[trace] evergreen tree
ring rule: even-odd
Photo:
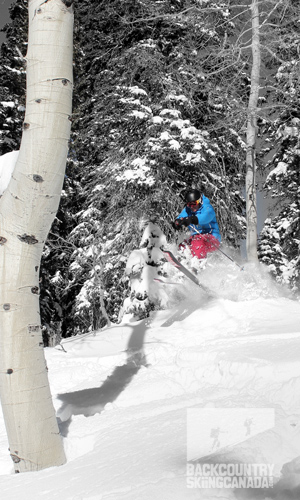
[[[298,23],[300,8],[297,2],[292,1],[286,8],[281,23],[276,27],[278,43],[270,58],[269,64],[276,67],[276,72],[270,92],[269,100],[273,105],[272,121],[263,125],[268,130],[269,144],[269,150],[274,151],[273,158],[269,161],[268,166],[271,171],[266,180],[266,187],[275,202],[273,217],[267,219],[261,235],[259,249],[259,256],[279,282],[288,284],[295,290],[299,290],[300,280],[300,261],[299,257],[300,233],[299,217],[300,213],[300,98],[299,72],[300,68],[299,59],[299,33]]]
[[[186,8],[196,7],[198,2],[163,2],[157,12],[157,2],[141,3],[133,0],[124,2],[116,0],[109,3],[97,2],[91,10],[90,3],[82,2],[78,5],[80,20],[79,43],[83,53],[75,92],[81,92],[82,101],[75,112],[79,133],[73,144],[82,174],[82,183],[85,202],[77,215],[78,223],[70,235],[69,241],[76,247],[71,257],[69,290],[82,284],[74,305],[74,317],[79,319],[77,329],[83,327],[99,314],[94,284],[95,267],[101,266],[105,305],[110,318],[116,322],[123,300],[128,293],[128,280],[124,279],[124,269],[128,254],[138,246],[142,231],[148,221],[158,224],[169,238],[175,238],[171,223],[182,204],[180,194],[188,185],[200,186],[214,204],[225,239],[236,246],[243,230],[242,216],[243,202],[238,194],[242,177],[237,149],[240,139],[235,131],[213,129],[220,115],[220,90],[210,93],[210,84],[205,83],[199,67],[201,60],[199,54],[212,35],[216,44],[220,37],[215,29],[209,34],[207,17],[195,9],[185,14]],[[223,10],[210,18],[211,25],[220,16],[224,21]]]

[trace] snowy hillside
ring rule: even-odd
[[[298,301],[285,297],[264,277],[251,283],[246,274],[229,267],[225,273],[221,263],[215,274],[223,284],[222,298],[209,298],[193,285],[186,284],[185,297],[174,309],[153,313],[149,319],[133,323],[128,315],[122,324],[106,330],[63,341],[63,348],[46,348],[51,386],[63,436],[68,462],[65,466],[34,473],[13,475],[2,417],[0,423],[1,434],[0,479],[1,499],[44,500],[118,500],[252,499],[295,499],[299,496],[300,430],[300,305]],[[207,442],[210,422],[205,421],[198,433],[198,464],[267,464],[272,472],[273,488],[247,489],[187,487],[187,415],[190,410],[200,411],[199,416],[221,414],[220,432],[214,451],[205,458],[201,443]],[[263,419],[258,424],[258,430],[224,448],[224,442],[233,435],[225,418],[229,409],[251,416],[260,410],[264,416],[274,413],[273,425],[263,430]],[[175,286],[168,285],[169,294],[176,296]]]

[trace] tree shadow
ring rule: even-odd
[[[175,322],[183,321],[185,319],[198,309],[200,308],[199,303],[194,301],[189,298],[182,302],[177,308],[174,314],[165,321],[160,327],[169,327]],[[208,295],[202,295],[201,298],[201,309],[203,309],[211,303],[212,297]]]
[[[137,325],[132,326],[133,330],[129,339],[126,351],[127,353],[127,360],[125,364],[121,366],[117,366],[100,387],[91,388],[58,395],[58,399],[62,402],[62,406],[58,409],[57,418],[60,432],[63,437],[67,437],[70,424],[74,415],[83,415],[88,417],[102,412],[106,404],[115,401],[117,398],[125,389],[142,366],[147,366],[146,360],[143,348],[145,336],[147,328],[147,320],[145,319]]]

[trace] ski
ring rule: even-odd
[[[183,265],[179,262],[179,261],[170,250],[162,249],[161,249],[163,253],[169,262],[173,265],[182,273],[198,286],[202,289],[207,293],[211,295],[212,295],[212,293],[206,286],[199,282],[199,281],[195,275],[191,272]]]

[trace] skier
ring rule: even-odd
[[[191,236],[179,245],[179,249],[183,249],[187,248],[191,251],[192,255],[197,257],[199,260],[205,258],[209,252],[213,252],[219,248],[221,240],[220,230],[217,222],[215,212],[208,198],[201,194],[198,189],[189,189],[185,194],[186,207],[182,211],[177,217],[174,222],[174,226],[176,230],[188,227],[190,231]]]

